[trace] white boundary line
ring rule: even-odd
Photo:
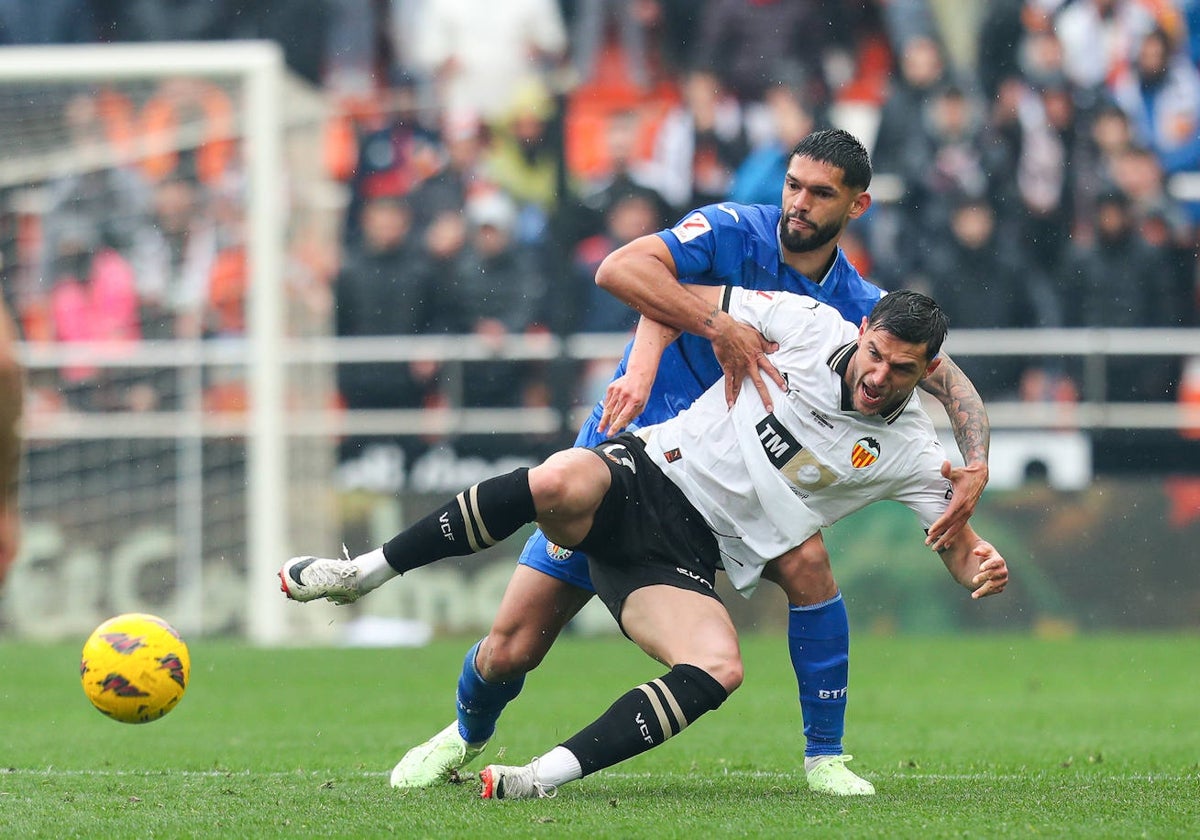
[[[57,777],[138,778],[179,777],[202,778],[382,778],[388,776],[386,771],[350,773],[332,770],[258,771],[244,770],[92,770],[49,768],[11,768],[0,768],[0,784],[5,777]],[[1200,781],[1200,773],[1130,773],[1095,776],[1087,773],[1071,775],[1071,768],[1062,768],[1062,773],[1046,770],[1024,773],[931,773],[886,771],[870,773],[871,777],[896,780],[935,781],[1012,781],[1034,779],[1058,780],[1078,777],[1093,781],[1127,782],[1140,780],[1162,782]],[[697,776],[692,770],[685,774],[694,779],[734,777],[802,781],[801,772],[755,771],[729,770],[706,776]],[[643,773],[605,772],[602,777],[612,779],[660,779],[672,773],[657,771]]]

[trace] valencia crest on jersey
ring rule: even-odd
[[[854,445],[851,455],[851,462],[855,469],[860,469],[868,467],[877,461],[881,452],[880,443],[875,439],[869,436],[858,439]]]

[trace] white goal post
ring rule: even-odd
[[[284,501],[287,497],[283,427],[284,367],[282,348],[285,303],[281,292],[284,249],[283,109],[285,72],[281,49],[274,42],[224,42],[220,43],[160,43],[149,45],[100,45],[80,47],[24,47],[0,49],[0,86],[27,83],[91,82],[100,83],[179,77],[233,80],[242,90],[237,122],[240,126],[245,178],[245,247],[246,251],[249,420],[246,457],[246,634],[257,643],[277,643],[286,633],[282,601],[273,574],[286,553]],[[203,630],[199,615],[200,582],[197,569],[180,568],[180,575],[196,591],[183,599],[194,601],[179,622],[185,631]]]

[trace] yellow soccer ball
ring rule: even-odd
[[[83,647],[80,671],[84,692],[95,707],[110,718],[126,723],[144,723],[159,719],[173,709],[184,695],[190,676],[190,656],[186,644],[171,625],[157,616],[139,613],[128,613],[109,619],[95,629]]]

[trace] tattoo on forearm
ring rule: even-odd
[[[709,313],[704,322],[704,326],[709,328],[713,327],[717,318],[722,311],[719,307],[714,309]]]
[[[971,382],[953,362],[947,358],[936,373],[924,380],[924,388],[941,402],[947,413],[958,448],[967,464],[987,462],[990,442],[990,424],[981,398]]]
[[[952,404],[953,408],[950,415],[956,443],[966,463],[987,463],[990,440],[990,428],[983,405],[977,393],[963,394],[954,394],[958,389],[952,389],[953,399]]]

